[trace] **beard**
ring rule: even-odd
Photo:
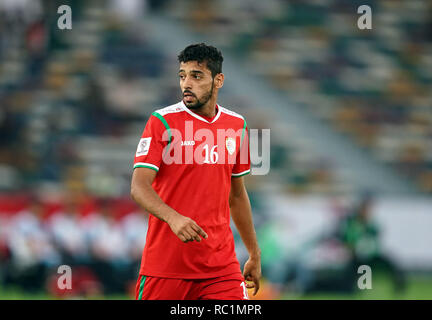
[[[192,93],[194,97],[196,98],[196,102],[192,103],[193,102],[185,102],[184,100],[185,105],[190,109],[194,109],[194,110],[198,109],[202,107],[209,101],[212,96],[213,92],[214,81],[213,80],[212,85],[210,91],[209,91],[203,95],[204,96],[200,99],[199,99]],[[188,91],[189,92],[191,93],[192,92]]]

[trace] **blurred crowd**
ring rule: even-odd
[[[118,209],[120,204],[124,211],[125,205],[120,203],[120,199],[91,199],[70,195],[54,206],[34,196],[21,201],[21,210],[7,213],[4,206],[0,215],[0,287],[20,287],[27,292],[37,292],[46,291],[54,295],[76,295],[123,294],[132,292],[136,281],[142,252],[145,243],[148,217],[145,213],[136,210],[134,206],[129,205],[129,211],[121,213]],[[58,287],[57,283],[60,276],[58,269],[62,264],[71,267],[72,288],[68,291]],[[20,199],[14,199],[18,204]]]
[[[315,292],[340,292],[351,293],[358,290],[359,266],[369,266],[373,271],[375,279],[384,274],[392,284],[393,294],[401,294],[406,288],[406,273],[394,256],[389,255],[383,248],[381,227],[376,221],[373,215],[375,200],[372,194],[366,192],[345,204],[335,202],[332,211],[332,216],[325,219],[333,218],[334,220],[330,227],[325,228],[293,249],[287,250],[282,241],[278,240],[274,232],[278,229],[267,230],[263,228],[259,231],[264,243],[263,273],[267,275],[267,279],[276,291],[294,292],[304,294]]]
[[[9,6],[0,6],[0,12],[9,19],[0,19],[0,43],[1,47],[0,78],[0,99],[2,107],[0,111],[0,188],[4,190],[17,190],[36,187],[42,182],[70,184],[81,183],[80,173],[86,172],[88,178],[84,185],[102,185],[91,179],[109,165],[116,167],[120,161],[123,171],[114,170],[112,178],[117,179],[121,190],[122,179],[127,180],[121,173],[130,173],[129,163],[134,147],[126,149],[130,152],[117,151],[124,159],[113,164],[111,155],[98,154],[98,150],[108,152],[117,150],[104,147],[104,142],[108,140],[124,144],[129,129],[135,137],[139,136],[151,108],[155,107],[157,99],[162,96],[161,91],[151,90],[156,84],[154,78],[160,75],[162,67],[162,55],[146,43],[142,37],[124,29],[124,25],[107,11],[102,21],[99,12],[93,11],[81,1],[72,1],[73,30],[63,32],[57,28],[57,2],[30,1],[38,11],[28,12],[33,6],[18,6],[18,2],[11,2]],[[99,149],[87,149],[80,143],[87,137],[96,139]],[[113,193],[119,194],[118,190],[107,190]],[[88,158],[94,159],[93,163],[87,163]],[[169,99],[169,95],[165,94],[163,99]],[[24,16],[32,17],[25,21]],[[111,178],[106,174],[105,179]],[[112,1],[113,5],[119,1]]]
[[[323,0],[212,1],[206,0],[137,0],[83,1],[1,0],[0,5],[0,270],[2,285],[18,285],[28,290],[45,288],[56,295],[57,266],[64,264],[72,266],[77,293],[124,292],[128,284],[135,284],[147,226],[145,214],[136,209],[120,215],[114,212],[116,200],[129,195],[133,155],[146,121],[154,110],[180,100],[175,52],[165,52],[151,40],[151,29],[141,29],[145,16],[158,13],[181,22],[192,31],[210,39],[212,44],[233,55],[244,69],[268,79],[275,92],[284,92],[307,113],[329,124],[334,129],[350,136],[354,144],[369,151],[375,158],[416,182],[420,191],[432,193],[432,3],[428,1],[374,0],[365,1]],[[269,216],[265,193],[320,194],[350,193],[350,186],[336,177],[337,165],[317,155],[302,137],[290,135],[289,128],[277,116],[250,101],[247,94],[224,88],[226,107],[245,115],[250,128],[272,128],[271,151],[271,172],[266,176],[248,176],[247,185],[262,250],[269,257],[262,259],[265,276],[279,274],[272,268],[287,268],[279,271],[282,278],[269,280],[291,285],[293,279],[297,290],[307,292],[313,289],[321,275],[310,270],[301,257],[288,257],[286,263],[280,263],[284,252],[278,251],[277,228],[285,225]],[[397,266],[375,249],[379,231],[362,220],[359,208],[349,208],[332,233],[317,240],[308,253],[331,252],[343,260],[347,268],[358,261],[382,264],[392,275]],[[42,196],[58,191],[68,194],[84,194],[96,201],[84,214],[78,200],[72,196],[63,197],[53,209],[39,196],[33,196],[17,209],[6,210],[4,205],[13,202],[20,203],[14,196],[33,194],[36,189]],[[357,29],[357,7],[366,4],[372,6],[373,32]],[[59,30],[57,7],[67,3],[72,7],[73,30]],[[342,287],[352,289],[353,279],[344,280]],[[243,262],[246,257],[244,250],[238,246],[239,259]],[[359,252],[366,247],[370,255],[368,260]],[[394,277],[395,286],[402,287],[402,280]],[[238,245],[240,236],[234,233]]]
[[[151,41],[145,32],[136,32],[136,26],[145,15],[160,10],[170,11],[175,2],[167,1],[117,1],[95,2],[71,1],[73,24],[72,30],[60,30],[57,26],[57,8],[62,1],[8,1],[0,4],[0,14],[8,19],[0,19],[0,140],[0,190],[9,191],[37,188],[43,185],[58,185],[87,191],[98,196],[119,196],[128,192],[133,153],[147,118],[156,109],[179,100],[180,96],[176,75],[177,65],[176,54],[164,52]],[[271,173],[268,179],[290,192],[331,192],[344,189],[333,177],[332,164],[308,150],[301,142],[271,139]],[[267,128],[276,126],[278,117],[264,116],[262,110],[245,96],[234,92],[227,92],[225,102],[239,113],[246,114],[250,128]]]
[[[420,0],[378,0],[361,1],[330,0],[254,1],[245,0],[235,1],[183,1],[173,2],[168,11],[170,16],[180,20],[195,32],[213,38],[218,46],[233,50],[248,69],[257,75],[265,76],[279,90],[304,107],[306,111],[331,125],[334,129],[347,135],[359,146],[368,150],[377,159],[390,166],[403,177],[412,179],[422,192],[432,193],[432,2]],[[360,30],[356,25],[361,14],[356,11],[362,5],[370,5],[372,14],[372,30]]]

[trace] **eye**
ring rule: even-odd
[[[185,76],[183,75],[179,75],[179,78],[183,80],[184,80]]]
[[[202,78],[201,75],[195,75],[194,77],[197,79],[201,79]]]

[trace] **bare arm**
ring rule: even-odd
[[[143,208],[157,218],[167,223],[171,229],[179,238],[182,242],[197,241],[201,241],[200,236],[207,238],[207,235],[202,228],[191,219],[182,215],[165,203],[159,196],[152,187],[152,183],[156,176],[156,171],[146,168],[137,168],[133,171],[131,186],[131,196],[134,201]]]
[[[245,264],[243,273],[246,281],[253,281],[253,284],[247,284],[247,288],[255,288],[254,295],[259,291],[259,281],[261,277],[261,252],[257,240],[252,217],[252,213],[249,198],[244,183],[243,177],[236,177],[232,179],[229,201],[230,209],[232,218],[243,241],[249,253],[249,259]]]

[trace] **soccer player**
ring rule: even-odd
[[[180,66],[178,74],[183,98],[180,102],[153,112],[145,127],[136,152],[131,185],[131,196],[138,204],[149,212],[149,225],[136,288],[136,299],[189,300],[207,299],[216,300],[228,299],[233,300],[248,299],[248,288],[254,288],[254,296],[258,290],[261,273],[260,252],[253,223],[250,203],[244,183],[243,175],[250,173],[250,160],[248,130],[245,119],[240,115],[217,104],[218,91],[224,85],[224,75],[222,71],[222,54],[217,48],[201,43],[188,46],[178,56]],[[230,214],[249,253],[249,257],[242,272],[235,251],[233,235],[230,226]]]

